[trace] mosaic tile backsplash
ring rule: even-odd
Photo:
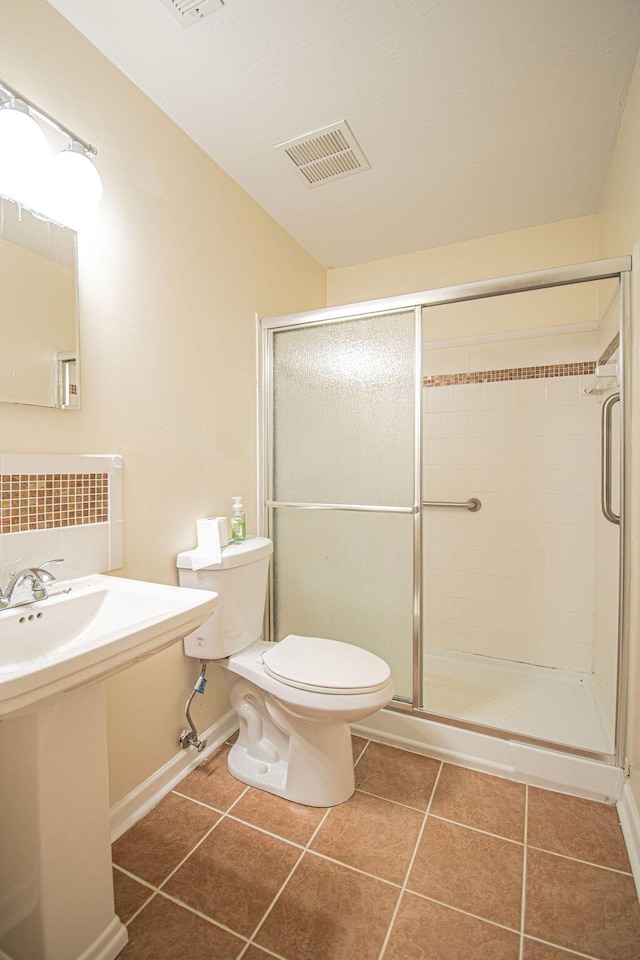
[[[15,570],[36,565],[53,558],[64,558],[55,570],[56,579],[61,580],[117,569],[123,567],[123,510],[122,457],[118,455],[78,454],[24,454],[0,452],[0,588]]]
[[[12,533],[31,530],[41,530],[67,526],[105,522],[109,520],[109,473],[70,474],[50,473],[36,474],[0,474],[0,533]]]

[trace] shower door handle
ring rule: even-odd
[[[423,507],[435,507],[458,508],[463,508],[468,510],[471,512],[476,512],[481,509],[482,503],[478,498],[474,497],[464,502],[454,501],[439,501],[425,500],[421,503]]]
[[[612,411],[615,404],[620,402],[620,394],[616,393],[609,396],[602,405],[601,452],[601,506],[604,517],[613,524],[620,525],[620,515],[615,513],[612,507],[612,456],[611,443]]]

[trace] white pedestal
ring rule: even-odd
[[[126,944],[129,935],[114,911],[110,842],[104,682],[95,682],[44,701],[0,721],[0,950],[13,960],[113,960]]]

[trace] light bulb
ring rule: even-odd
[[[28,207],[32,207],[37,196],[50,159],[50,152],[43,131],[29,112],[27,105],[19,100],[13,100],[11,104],[0,109],[0,194],[11,198]]]
[[[101,179],[97,170],[81,144],[72,141],[69,147],[55,156],[52,161],[46,189],[46,197],[42,199],[39,207],[40,211],[55,220],[76,230],[95,212],[102,195],[103,189]]]

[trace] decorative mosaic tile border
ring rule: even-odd
[[[533,366],[529,367],[509,368],[426,376],[423,381],[425,386],[432,387],[468,384],[475,384],[567,376],[593,375],[595,371],[596,361],[581,362]]]
[[[425,376],[423,380],[423,384],[430,387],[497,382],[567,376],[594,375],[596,365],[606,364],[619,347],[619,333],[616,334],[597,361],[587,361],[571,363],[543,365],[524,367],[499,369]]]
[[[109,473],[79,473],[65,474],[44,473],[40,474],[0,474],[0,533],[12,533],[99,523],[109,521]]]

